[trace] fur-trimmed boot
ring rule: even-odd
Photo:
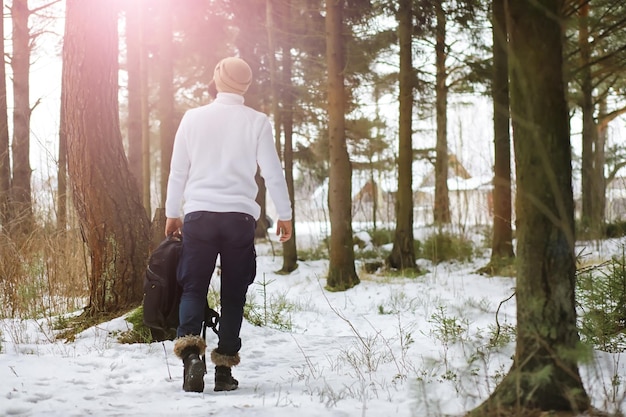
[[[217,350],[213,350],[211,353],[211,360],[215,365],[215,384],[214,391],[231,391],[238,388],[238,382],[232,375],[231,368],[239,364],[240,360],[239,354],[231,355],[225,355],[217,352]]]
[[[174,352],[183,362],[184,366],[184,371],[183,390],[187,392],[204,392],[204,376],[206,373],[206,366],[203,360],[200,359],[200,356],[204,355],[206,348],[206,342],[201,336],[186,336],[175,339]]]

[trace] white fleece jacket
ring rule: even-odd
[[[193,211],[240,212],[249,214],[258,220],[261,208],[255,201],[258,189],[255,179],[258,164],[270,195],[277,209],[279,220],[291,220],[292,212],[285,179],[276,150],[270,122],[266,115],[244,105],[244,97],[237,94],[219,93],[213,103],[187,111],[184,115],[176,133],[167,188],[166,213],[167,218],[176,218]]]

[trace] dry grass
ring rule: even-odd
[[[88,293],[87,284],[88,255],[78,231],[76,230],[59,233],[42,228],[38,228],[29,235],[17,238],[0,232],[0,318],[26,318],[47,317],[83,308]]]

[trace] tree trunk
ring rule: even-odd
[[[6,82],[6,70],[4,60],[0,66],[0,226],[5,229],[9,220],[9,197],[11,181],[11,170],[9,142],[8,121],[7,87]],[[4,42],[0,42],[0,56],[4,57],[5,53]],[[4,19],[0,19],[0,34],[4,35]],[[4,2],[2,1],[0,5],[4,11]]]
[[[30,155],[30,120],[31,112],[29,95],[30,51],[30,37],[28,23],[30,12],[28,6],[28,0],[14,0],[11,7],[11,11],[13,31],[12,35],[13,47],[11,60],[13,83],[14,106],[13,113],[13,140],[12,151],[13,171],[11,188],[12,200],[12,224],[14,221],[15,230],[25,234],[29,234],[34,225],[31,190],[31,168],[29,159]]]
[[[377,229],[377,224],[378,200],[379,192],[378,183],[375,179],[375,170],[374,165],[373,154],[370,154],[368,159],[369,169],[369,181],[372,186],[372,208],[371,212],[372,216],[372,231],[375,236]]]
[[[605,175],[604,169],[606,162],[605,146],[607,141],[608,133],[606,126],[601,126],[596,122],[595,138],[594,167],[595,165],[594,193],[595,209],[593,215],[593,223],[595,227],[599,232],[602,237],[605,222],[606,200],[606,187],[607,181]],[[598,120],[605,118],[608,112],[606,96],[602,96],[599,100]]]
[[[151,135],[150,128],[150,95],[149,76],[150,74],[146,49],[143,50],[140,58],[141,78],[140,84],[141,94],[141,154],[142,180],[141,186],[138,190],[140,193],[143,206],[146,213],[151,213],[151,195],[150,188],[151,182],[150,163],[151,159],[150,150]],[[145,46],[145,33],[146,17],[144,12],[141,16],[141,40],[142,50]]]
[[[589,408],[590,402],[579,375],[577,361],[580,356],[574,293],[575,286],[574,213],[571,172],[571,156],[566,91],[563,79],[563,69],[561,13],[563,1],[545,0],[520,0],[509,3],[508,27],[510,43],[509,53],[511,100],[517,180],[517,196],[516,201],[518,246],[517,297],[517,344],[512,368],[485,403],[471,413],[477,416],[502,415],[523,415],[524,410],[561,411],[583,412]]]
[[[241,28],[237,41],[237,46],[239,50],[239,56],[243,59],[250,65],[253,75],[259,74],[259,59],[256,53],[259,34],[265,32],[265,11],[266,5],[265,0],[257,0],[247,3],[246,9],[248,13],[244,14],[234,13],[235,25]],[[267,191],[263,179],[257,171],[256,179],[258,190],[256,201],[261,208],[260,214],[255,232],[255,237],[260,239],[267,238],[269,224],[267,218],[266,197]],[[262,106],[262,94],[258,77],[255,82],[252,83],[245,96],[245,104],[250,107],[259,111],[263,111]],[[258,18],[249,18],[249,16],[259,16],[263,17],[262,23]]]
[[[66,21],[63,55],[63,83],[65,90],[62,104],[68,143],[68,172],[72,183],[73,200],[78,214],[83,235],[90,252],[89,301],[85,314],[95,316],[122,311],[141,302],[143,278],[150,239],[149,222],[140,200],[138,190],[130,172],[124,152],[120,130],[118,108],[118,64],[117,11],[107,0],[67,0]]]
[[[581,0],[579,12],[579,39],[581,78],[581,92],[582,98],[581,102],[582,118],[582,170],[581,174],[582,206],[581,223],[586,238],[598,238],[599,234],[593,221],[595,208],[594,193],[594,172],[597,168],[594,164],[594,148],[596,132],[594,117],[593,88],[590,62],[591,58],[590,52],[588,24],[589,6],[587,0]]]
[[[128,84],[128,161],[130,170],[137,186],[138,191],[142,189],[144,180],[142,163],[143,159],[142,153],[142,80],[141,64],[143,52],[142,41],[142,9],[146,2],[137,0],[125,3],[126,13],[126,38],[127,54],[126,63]]]
[[[258,191],[257,196],[255,201],[258,203],[261,208],[260,216],[257,222],[255,233],[255,238],[264,239],[268,237],[269,222],[267,213],[266,204],[267,196],[266,198],[267,191],[264,181],[258,170],[255,178],[257,183]]]
[[[342,13],[343,3],[338,2],[326,2],[326,56],[328,76],[328,118],[330,163],[329,176],[329,211],[331,227],[330,248],[330,259],[327,283],[327,288],[331,290],[340,291],[351,288],[360,282],[355,269],[352,229],[351,196],[351,167],[347,148],[345,132],[345,100],[343,71],[345,60],[342,35],[343,21]]]
[[[159,45],[159,63],[158,67],[159,81],[159,109],[161,161],[161,179],[160,181],[161,207],[165,206],[166,193],[175,134],[176,134],[174,100],[174,70],[172,18],[173,10],[173,2],[169,0],[162,0],[159,6],[160,14],[159,22],[161,38],[158,43]]]
[[[412,0],[400,0],[397,14],[398,26],[398,34],[400,53],[399,92],[399,138],[398,161],[398,191],[396,197],[396,226],[393,247],[388,259],[389,266],[398,269],[414,269],[416,265],[413,229],[413,205],[412,172],[413,155],[412,142],[413,87],[412,44]],[[374,199],[378,198],[375,193]]]
[[[64,233],[67,228],[67,221],[68,211],[67,209],[68,199],[67,153],[67,136],[65,122],[65,108],[62,104],[60,107],[59,132],[58,154],[57,181],[57,231],[60,233]],[[61,87],[61,102],[65,101],[66,88],[63,84]]]
[[[281,115],[279,101],[281,99],[277,79],[278,75],[276,54],[278,53],[278,50],[275,33],[277,22],[275,15],[273,0],[265,0],[266,29],[268,42],[268,60],[271,102],[271,113],[274,119],[274,129],[276,152],[282,161],[281,130]]]
[[[276,57],[277,47],[274,32],[276,23],[274,17],[275,12],[274,9],[273,0],[265,0],[265,6],[266,30],[268,42],[268,60],[270,84],[270,101],[269,106],[271,114],[274,119],[274,138],[276,150],[279,157],[282,161],[283,150],[281,144],[281,115],[279,103],[280,97],[279,89],[277,79],[277,70]],[[263,232],[263,235],[258,237],[266,237],[267,230],[269,226],[266,216],[266,205],[267,195],[264,181],[259,177],[258,181],[259,185],[259,190],[262,191],[257,200],[262,206],[262,214],[257,231],[259,233]]]
[[[449,192],[447,183],[449,159],[447,141],[447,94],[448,96],[446,59],[447,55],[446,48],[446,16],[443,6],[443,0],[438,0],[435,2],[436,14],[436,44],[435,48],[436,52],[436,118],[437,130],[435,172],[434,222],[439,225],[446,224],[451,222],[451,216],[449,204]]]
[[[491,258],[490,262],[492,270],[496,270],[500,265],[509,264],[514,257],[512,241],[512,227],[511,156],[509,95],[508,80],[507,48],[505,0],[494,0],[492,8],[493,34],[493,56],[494,66],[492,92],[494,113],[494,153],[495,157],[493,202],[494,206],[494,225]]]
[[[283,0],[281,8],[282,13],[280,23],[280,27],[287,31],[280,39],[282,53],[282,72],[281,83],[283,88],[281,94],[283,106],[280,119],[283,127],[284,137],[284,149],[283,156],[285,176],[292,207],[292,219],[293,229],[291,239],[283,244],[283,264],[281,270],[284,273],[289,273],[298,268],[297,257],[297,251],[295,201],[295,192],[293,170],[293,141],[294,107],[294,93],[292,77],[292,67],[291,46],[288,35],[291,31],[289,26],[292,22],[291,13],[291,0]]]

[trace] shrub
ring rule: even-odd
[[[393,242],[395,230],[393,229],[376,229],[375,231],[371,231],[370,233],[372,240],[372,244],[377,247],[379,247]]]
[[[604,227],[604,236],[607,238],[614,238],[621,237],[626,235],[626,221],[617,221],[615,222],[606,224]]]
[[[423,245],[419,245],[416,251],[417,257],[422,257],[430,260],[434,263],[439,263],[444,261],[455,260],[467,261],[471,259],[474,251],[472,243],[467,239],[461,236],[453,235],[447,232],[438,232],[426,238]]]

